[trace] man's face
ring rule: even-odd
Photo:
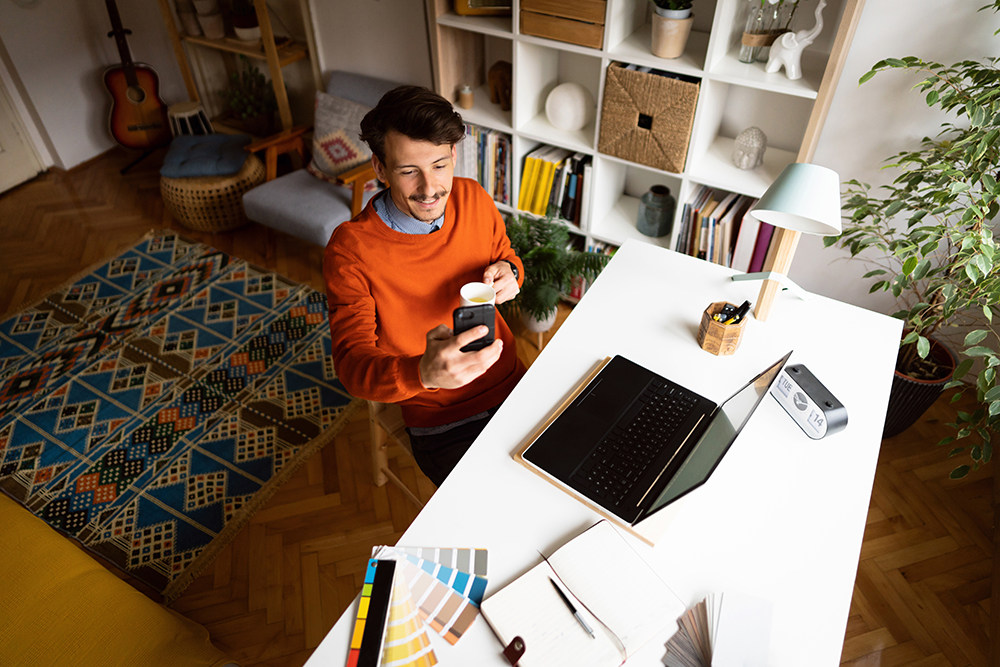
[[[456,154],[454,145],[437,145],[427,141],[415,140],[395,131],[389,131],[385,138],[385,161],[384,165],[374,155],[372,162],[379,179],[389,185],[393,201],[399,210],[418,220],[429,223],[442,215],[451,190]]]

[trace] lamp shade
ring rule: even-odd
[[[836,172],[825,167],[808,163],[792,163],[786,167],[749,213],[759,221],[789,230],[812,234],[835,235],[841,232],[840,180]]]

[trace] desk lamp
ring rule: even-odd
[[[786,275],[801,233],[837,235],[841,230],[840,181],[837,172],[815,164],[796,162],[788,165],[748,213],[758,220],[776,227],[763,272],[734,275],[733,280],[763,280],[754,312],[755,319],[766,320],[781,282],[792,284]]]

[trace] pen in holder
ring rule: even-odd
[[[736,351],[739,345],[747,318],[746,316],[739,317],[737,321],[727,324],[716,320],[715,316],[725,309],[735,312],[738,307],[723,301],[710,304],[702,316],[697,339],[701,348],[716,355],[731,355]]]

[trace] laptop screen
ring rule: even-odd
[[[723,403],[696,444],[645,515],[648,516],[705,482],[714,470],[762,399],[767,394],[772,383],[789,357],[790,352],[752,380]]]

